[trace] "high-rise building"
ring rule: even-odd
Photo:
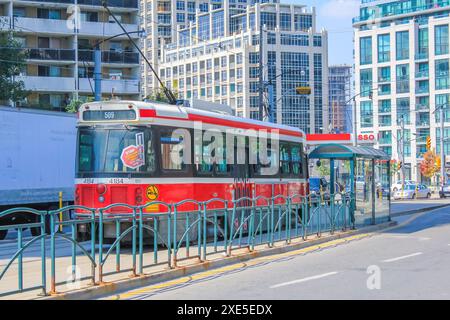
[[[100,0],[66,0],[62,1],[42,0],[0,0],[0,31],[12,30],[28,52],[27,66],[24,72],[19,78],[24,81],[25,89],[32,91],[24,105],[64,111],[64,106],[72,99],[77,98],[81,100],[94,95],[93,71],[94,67],[94,46],[104,39],[100,46],[102,53],[102,90],[104,99],[113,96],[125,99],[139,99],[140,81],[140,67],[138,54],[121,29],[107,13],[102,6]],[[134,41],[139,41],[139,0],[115,0],[107,2],[111,9],[131,34]]]
[[[360,7],[360,16],[352,20],[355,31],[355,82],[357,98],[358,135],[375,137],[374,145],[392,155],[393,159],[400,160],[404,157],[405,176],[418,181],[422,180],[418,166],[422,155],[426,150],[426,140],[430,135],[433,148],[440,154],[440,140],[444,139],[444,151],[448,156],[450,149],[450,125],[450,107],[449,44],[450,0],[363,1]],[[440,127],[440,112],[435,112],[436,108],[445,105],[445,129],[442,135]]]
[[[194,21],[190,22],[184,29],[178,28],[176,41],[163,47],[161,53],[160,74],[166,85],[185,99],[195,98],[230,105],[238,116],[258,119],[260,102],[259,93],[260,84],[259,80],[260,38],[260,26],[263,26],[262,39],[262,47],[264,91],[267,91],[269,82],[273,85],[273,93],[270,97],[274,108],[274,121],[300,128],[309,133],[328,131],[328,76],[327,31],[317,31],[315,25],[316,18],[314,9],[309,11],[306,6],[275,3],[266,3],[237,8],[230,6],[233,1],[225,0],[220,8],[206,12],[198,12]],[[298,94],[295,89],[299,87],[311,88],[311,94]],[[268,105],[269,96],[264,94],[264,104]]]
[[[245,9],[247,5],[251,5],[255,3],[262,3],[269,2],[276,3],[280,0],[181,0],[140,0],[141,10],[141,25],[146,33],[146,37],[143,43],[143,48],[145,53],[155,70],[159,70],[159,65],[161,58],[161,48],[165,45],[177,42],[179,37],[179,30],[183,29],[196,21],[196,15],[199,13],[204,13],[226,7],[232,11]],[[142,66],[142,91],[144,96],[150,95],[154,93],[155,88],[159,88],[159,84],[149,66],[143,63]]]
[[[329,73],[329,115],[330,131],[337,132],[335,133],[342,132],[352,133],[352,116],[350,100],[351,96],[352,67],[348,65],[334,65],[328,67]]]

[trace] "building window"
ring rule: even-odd
[[[379,113],[390,113],[391,111],[391,100],[380,100],[379,103]]]
[[[409,66],[408,64],[404,64],[402,65],[397,65],[396,68],[396,80],[397,88],[396,86],[397,93],[408,93],[409,91]]]
[[[428,28],[421,28],[423,29],[419,29],[418,36],[418,58],[420,59],[424,58],[428,58],[429,44],[429,33]]]
[[[437,55],[448,54],[449,52],[449,32],[448,25],[441,25],[435,27],[435,54]]]
[[[291,29],[291,14],[287,13],[280,13],[280,29],[284,31],[290,31]]]
[[[370,91],[372,90],[372,69],[364,69],[360,71],[360,93],[361,97],[366,97],[370,95]]]
[[[179,10],[184,11],[185,9],[185,3],[184,1],[178,0],[176,4],[177,10]],[[194,7],[195,9],[195,6]]]
[[[249,54],[249,63],[252,64],[258,64],[259,62],[259,54],[258,52],[254,53],[252,52],[250,53]]]
[[[185,21],[185,14],[183,13],[177,13],[177,22],[182,23],[186,22]]]
[[[390,35],[388,34],[378,35],[378,62],[386,62],[390,61]]]
[[[275,30],[275,29],[277,25],[277,15],[276,13],[266,12],[261,12],[261,23],[266,26],[267,30]]]
[[[397,32],[396,35],[396,59],[399,60],[409,59],[409,32],[407,31],[403,31],[401,32]]]
[[[436,60],[435,65],[435,74],[436,80],[435,87],[436,85],[436,90],[449,89],[449,60],[447,59],[443,59],[441,60]]]
[[[362,65],[371,64],[372,62],[372,38],[370,37],[362,37],[364,38],[360,38],[360,64]]]
[[[312,17],[311,15],[307,15],[295,14],[294,17],[294,26],[296,31],[302,31],[307,32],[312,26]]]
[[[201,40],[209,40],[210,36],[210,24],[209,15],[203,15],[198,18],[198,38]]]
[[[365,128],[366,127],[372,127],[373,125],[373,110],[372,101],[362,101],[360,110],[361,112],[360,117],[361,127]]]
[[[224,36],[224,28],[225,30],[224,23],[224,12],[222,9],[221,11],[215,12],[212,15],[212,33],[213,39],[216,39]]]
[[[378,69],[378,82],[390,82],[391,78],[390,74],[391,72],[391,68],[389,67],[382,67]]]
[[[314,36],[313,39],[313,43],[314,47],[321,47],[322,45],[322,37],[320,36]]]
[[[409,98],[398,98],[396,101],[397,113],[396,111],[397,116],[397,120],[400,124],[401,119],[403,119],[406,125],[410,125],[410,102]]]

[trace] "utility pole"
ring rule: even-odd
[[[263,94],[264,90],[263,71],[263,27],[261,19],[259,19],[259,33],[260,31],[259,38],[259,120],[263,122]]]
[[[94,81],[95,97],[95,101],[101,101],[102,99],[101,80],[102,82],[102,68],[101,63],[102,65],[101,56],[101,52],[99,44],[98,43],[95,47],[94,56]]]

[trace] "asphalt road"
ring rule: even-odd
[[[178,300],[195,299],[309,299],[450,299],[450,207],[427,212],[409,223],[410,216],[395,218],[405,225],[378,234],[337,246],[281,260],[273,260],[263,264],[242,269],[229,273],[220,273],[192,283],[172,286],[166,286],[162,289],[142,288],[108,298],[123,299],[174,299]]]

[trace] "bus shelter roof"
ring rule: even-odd
[[[316,147],[309,155],[309,159],[351,159],[355,157],[358,158],[375,159],[386,160],[390,160],[390,156],[382,150],[375,149],[370,147],[359,147],[349,146],[338,144],[327,144]]]

